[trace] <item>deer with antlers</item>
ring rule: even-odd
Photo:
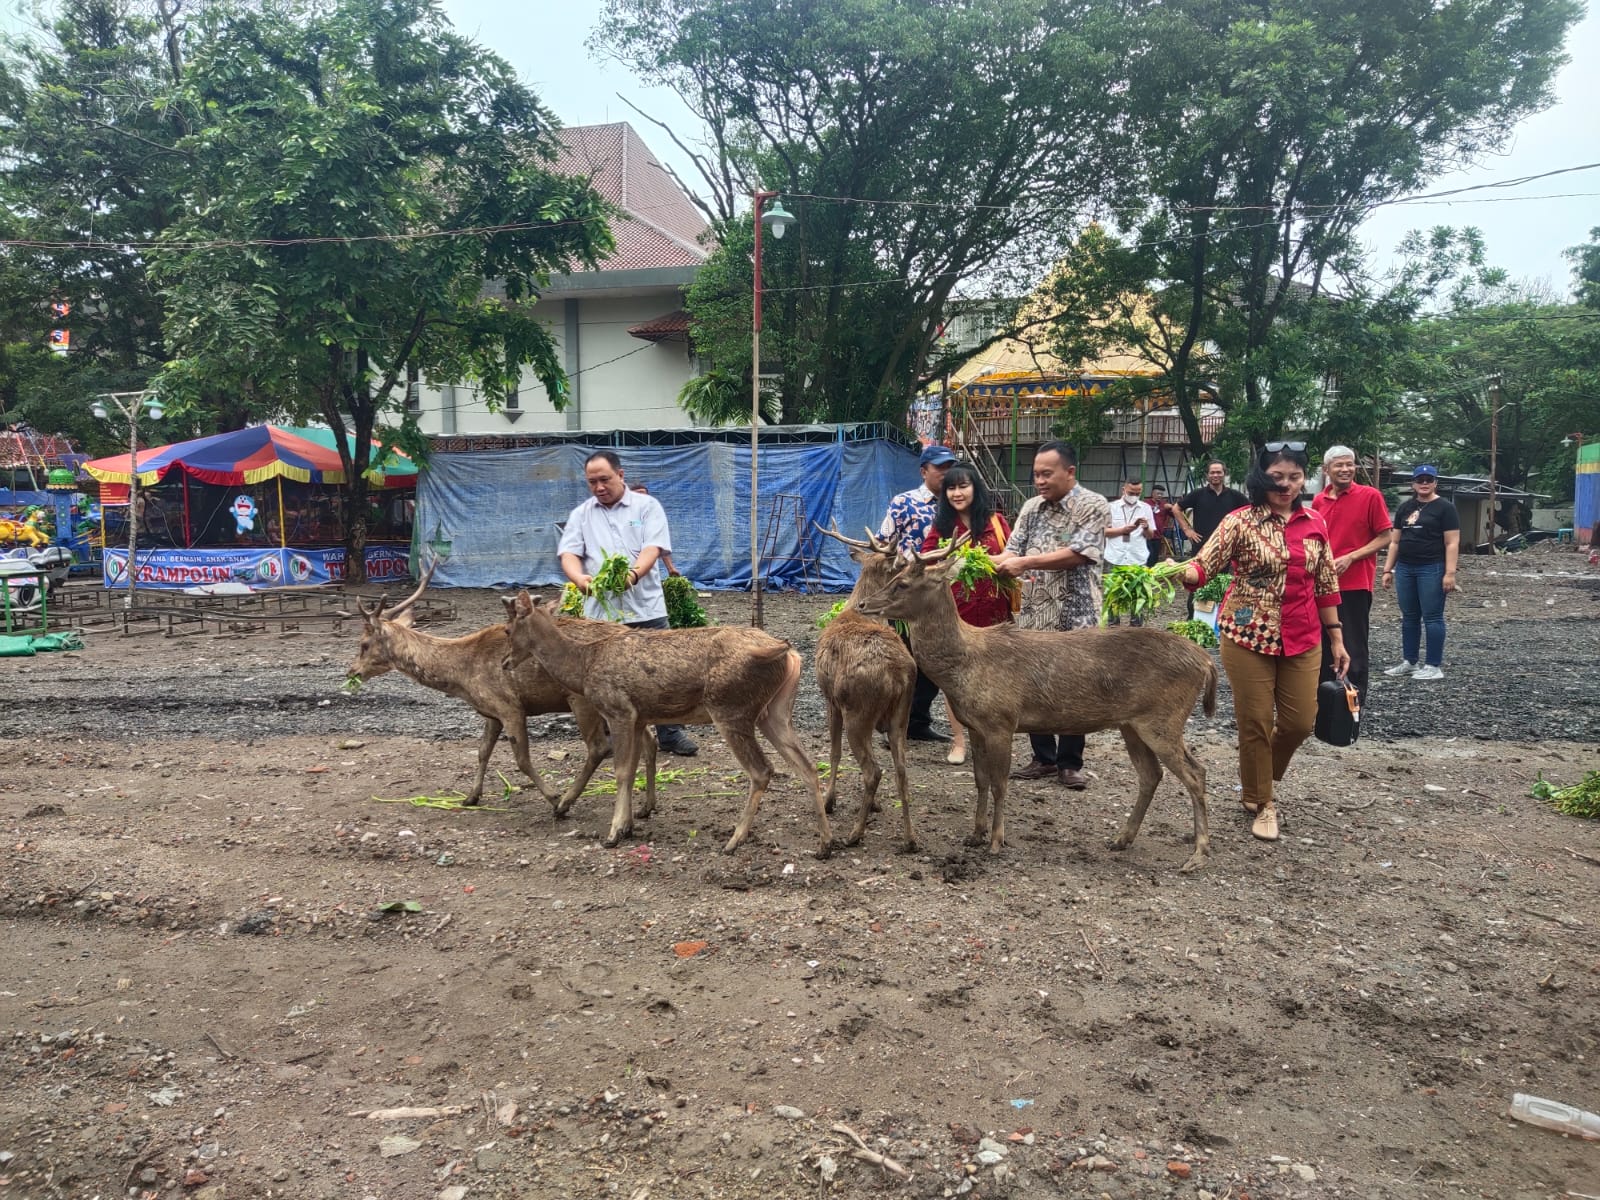
[[[532,661],[514,672],[502,669],[510,648],[505,625],[496,625],[460,637],[442,638],[414,630],[410,611],[427,587],[434,568],[430,564],[412,595],[390,608],[386,597],[358,604],[364,632],[348,677],[364,681],[397,670],[420,684],[465,701],[485,719],[473,785],[464,803],[475,806],[481,798],[489,760],[503,730],[509,735],[518,767],[561,817],[588,783],[608,749],[604,720],[580,693],[569,692]],[[571,711],[587,748],[586,758],[571,786],[558,798],[548,789],[531,760],[526,721],[528,716]],[[572,620],[574,638],[601,641],[619,629],[606,623]],[[654,803],[655,740],[646,738],[647,808]]]
[[[1185,873],[1205,865],[1209,850],[1204,767],[1188,748],[1183,736],[1188,716],[1202,695],[1205,714],[1215,713],[1218,673],[1211,656],[1189,641],[1162,630],[1118,626],[1057,632],[1023,630],[1008,626],[977,628],[960,621],[950,584],[957,561],[947,558],[965,538],[907,560],[883,585],[857,603],[863,613],[905,620],[910,627],[912,653],[922,671],[942,689],[957,718],[970,729],[977,797],[974,827],[967,843],[1000,851],[1005,839],[1004,812],[1014,733],[1039,731],[1087,733],[1114,727],[1120,730],[1139,781],[1134,808],[1110,847],[1124,850],[1136,837],[1165,765],[1182,781],[1192,796],[1194,851],[1181,868]]]
[[[814,663],[815,675],[826,706],[830,740],[828,785],[824,803],[831,813],[835,804],[842,735],[846,735],[862,776],[862,799],[856,823],[846,842],[855,845],[863,838],[870,813],[878,808],[876,798],[882,772],[872,753],[873,733],[881,729],[887,736],[901,811],[903,847],[908,853],[919,848],[912,821],[906,762],[907,744],[906,732],[916,677],[916,664],[900,638],[882,622],[862,614],[856,607],[860,597],[880,589],[899,564],[894,545],[868,532],[867,542],[846,538],[837,531],[816,525],[818,531],[844,544],[861,572],[845,607],[826,625],[818,639]]]
[[[532,658],[564,686],[581,693],[606,719],[616,743],[617,801],[605,845],[614,846],[633,829],[632,775],[647,722],[713,723],[749,777],[749,793],[743,814],[724,850],[730,853],[747,838],[757,809],[774,773],[754,734],[758,727],[811,789],[817,815],[819,859],[830,857],[833,844],[816,769],[792,729],[792,712],[802,670],[802,659],[789,645],[760,630],[722,627],[656,630],[622,627],[612,638],[582,641],[558,622],[553,608],[536,605],[525,590],[516,597],[508,625],[511,651],[506,664],[513,669]]]

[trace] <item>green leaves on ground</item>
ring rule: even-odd
[[[1552,804],[1557,811],[1569,816],[1590,819],[1600,819],[1600,770],[1592,770],[1587,772],[1581,782],[1560,789],[1544,779],[1541,770],[1529,792],[1534,798]]]
[[[1219,604],[1222,600],[1232,582],[1231,574],[1224,573],[1214,576],[1194,592],[1193,598],[1197,602]]]

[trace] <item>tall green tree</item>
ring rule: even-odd
[[[246,4],[215,1],[195,16],[187,63],[168,107],[187,128],[178,144],[190,172],[184,212],[164,232],[151,261],[164,295],[171,360],[159,383],[180,398],[220,387],[296,416],[317,416],[336,432],[347,475],[344,509],[349,578],[362,581],[371,439],[384,412],[401,415],[408,372],[478,384],[492,402],[505,397],[529,366],[559,404],[566,384],[551,335],[532,315],[532,303],[551,273],[592,266],[613,247],[604,202],[586,183],[555,171],[556,123],[504,61],[454,32],[432,0],[267,0]]]
[[[1147,0],[1130,19],[1138,45],[1125,97],[1128,125],[1147,170],[1147,201],[1122,219],[1131,240],[1154,257],[1150,270],[1176,334],[1167,373],[1194,450],[1203,448],[1195,405],[1198,357],[1212,358],[1199,373],[1222,377],[1221,398],[1236,436],[1257,440],[1275,433],[1288,413],[1313,398],[1314,374],[1285,369],[1301,336],[1319,297],[1358,290],[1363,265],[1355,231],[1373,207],[1417,190],[1442,170],[1501,147],[1518,120],[1548,104],[1566,33],[1583,10],[1577,0],[1271,0]]]
[[[751,288],[748,223],[740,202],[757,188],[778,189],[800,222],[782,242],[766,241],[764,341],[781,367],[780,402],[783,420],[898,419],[919,382],[927,377],[947,303],[962,283],[992,287],[1009,255],[1047,266],[1091,199],[1107,196],[1120,177],[1108,152],[1123,35],[1117,0],[803,0],[608,0],[594,41],[649,82],[669,85],[703,122],[707,148],[699,157],[712,215],[725,239],[705,271],[715,278],[689,296],[697,347],[731,377],[748,372]]]
[[[9,37],[0,56],[0,153],[7,159],[0,183],[0,235],[12,243],[0,264],[0,398],[7,415],[108,449],[121,443],[121,435],[90,418],[88,400],[95,392],[142,389],[165,362],[161,301],[148,276],[146,255],[129,247],[146,245],[167,229],[180,209],[189,163],[174,145],[185,130],[176,113],[160,102],[171,92],[182,64],[181,31],[166,12],[135,0],[62,0],[50,26]],[[53,355],[43,345],[49,329],[64,326],[71,332],[71,352]],[[51,312],[54,301],[71,306],[64,319]]]

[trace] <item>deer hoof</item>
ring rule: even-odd
[[[1003,834],[997,834],[989,841],[989,851],[991,855],[998,855],[1005,845]]]
[[[1108,848],[1114,851],[1122,851],[1128,848],[1132,840],[1119,835],[1107,843]]]
[[[901,843],[900,848],[900,852],[904,854],[913,854],[920,853],[922,848],[919,842],[914,838],[910,838]]]
[[[834,848],[834,844],[833,839],[829,838],[820,842],[815,856],[820,860],[826,860],[831,858]]]
[[[1181,873],[1192,873],[1201,869],[1205,866],[1208,856],[1198,851],[1188,859],[1179,869]]]
[[[830,815],[834,813],[836,804],[836,793],[831,791],[824,797],[824,811]]]
[[[964,844],[970,847],[978,847],[982,846],[988,842],[989,838],[986,832],[975,830],[964,839]]]
[[[464,798],[462,802],[463,807],[471,807],[479,805],[481,798],[481,793],[470,795]]]
[[[845,840],[843,844],[849,847],[853,847],[861,843],[864,839],[865,827],[852,830]]]

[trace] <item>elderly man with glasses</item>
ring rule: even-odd
[[[1356,457],[1353,448],[1336,444],[1325,450],[1322,463],[1323,487],[1311,504],[1327,525],[1339,586],[1338,620],[1343,626],[1343,645],[1351,660],[1347,678],[1358,690],[1363,706],[1366,698],[1369,669],[1369,626],[1378,551],[1389,543],[1392,522],[1383,495],[1377,488],[1356,482]],[[1331,644],[1324,643],[1321,677],[1324,681],[1334,678]]]

